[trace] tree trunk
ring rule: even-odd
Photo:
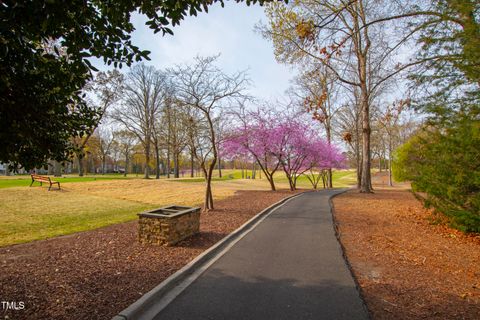
[[[206,193],[206,200],[208,200],[208,203],[206,203],[205,208],[207,210],[213,210],[214,208],[213,201],[213,197],[211,189],[211,183],[213,172],[214,171],[218,155],[218,152],[216,146],[215,132],[212,120],[209,113],[207,112],[205,113],[209,126],[210,135],[212,146],[212,157],[211,162],[209,165],[208,172],[204,172],[206,173],[207,188]]]
[[[193,179],[194,175],[194,154],[192,150],[191,155],[191,162],[190,173],[190,177],[192,177]]]
[[[53,164],[54,166],[53,160],[49,160],[47,164],[47,175],[53,175]]]
[[[221,160],[222,159],[218,158],[218,166],[219,178],[222,178],[222,173],[221,164]]]
[[[209,195],[210,209],[214,209],[213,204],[213,193],[211,185],[210,184]]]
[[[83,177],[84,175],[84,161],[83,157],[77,154],[78,166],[78,173],[80,177]]]
[[[389,154],[388,171],[388,178],[389,176],[388,182],[390,187],[393,187],[392,174],[392,148],[391,135],[389,138]]]
[[[371,166],[370,143],[370,135],[371,131],[370,126],[369,109],[369,105],[366,84],[364,84],[364,88],[362,88],[362,152],[362,168],[361,179],[360,192],[365,193],[372,193],[371,178],[371,171],[370,173]]]
[[[214,210],[213,202],[213,198],[211,184],[212,175],[216,160],[214,155],[214,157],[207,170],[205,163],[202,164],[202,170],[204,174],[205,178],[206,186],[204,201],[204,211]]]
[[[328,117],[326,123],[325,127],[326,131],[327,139],[328,144],[331,145],[331,132],[330,121]],[[329,168],[328,171],[328,188],[333,188],[333,187],[332,168]]]
[[[295,184],[292,177],[288,177],[289,183],[290,191],[294,191],[295,189]]]
[[[208,181],[206,181],[206,190],[204,200],[204,206],[203,210],[206,211],[208,211],[210,208],[210,185]]]
[[[370,137],[371,133],[370,120],[369,81],[368,74],[369,70],[368,67],[369,49],[371,44],[368,33],[368,29],[366,26],[362,31],[363,35],[363,39],[361,38],[355,43],[358,61],[358,67],[361,98],[362,148],[362,168],[360,190],[361,193],[373,193],[371,182],[371,156]],[[357,2],[359,6],[359,16],[356,17],[356,28],[358,28],[358,21],[365,18],[362,6],[362,2]]]
[[[144,179],[149,179],[150,177],[150,170],[149,166],[150,158],[150,138],[148,137],[146,137],[145,152],[145,164],[144,175]]]
[[[62,175],[62,167],[61,163],[57,162],[59,161],[54,161],[53,166],[54,164],[53,172],[54,170],[54,176],[57,177],[61,177]]]
[[[160,158],[158,142],[157,139],[154,144],[155,158],[155,178],[158,179],[160,178]]]
[[[102,155],[102,175],[106,174],[105,173],[106,157],[105,155]]]
[[[207,181],[206,185],[205,202],[204,207],[204,211],[208,211],[214,209],[213,206],[213,195],[211,187],[211,183]]]
[[[202,165],[202,170],[204,174],[205,178],[205,184],[206,182],[205,191],[204,202],[204,206],[203,210],[207,212],[210,208],[210,190],[211,186],[209,181],[208,180],[207,169],[205,168],[205,164]]]
[[[125,177],[127,177],[127,173],[129,164],[129,159],[128,155],[126,155],[125,160],[124,176]]]
[[[357,180],[357,189],[360,189],[361,185],[362,169],[361,162],[362,162],[360,150],[359,146],[359,141],[357,138],[356,146],[355,144],[356,152],[356,162]],[[356,137],[358,138],[358,136]]]
[[[389,168],[388,172],[389,176],[389,186],[392,187],[393,187],[392,172],[392,167],[391,169],[392,163],[392,159],[389,159]]]
[[[86,165],[87,173],[86,171],[87,175],[89,172],[94,174],[95,176],[97,172],[96,169],[96,165],[92,156],[89,156],[87,159],[87,167]]]
[[[271,189],[271,191],[276,191],[276,189],[273,178],[273,175],[268,175],[268,174],[264,172],[266,176],[268,181],[269,181]]]
[[[53,175],[53,162],[52,160],[48,160],[46,167],[43,168],[46,168],[47,172],[47,175]]]
[[[329,168],[327,171],[327,182],[328,188],[333,188],[333,175],[332,168]]]
[[[179,154],[180,153],[176,152],[173,154],[174,158],[174,178],[179,178]]]
[[[166,167],[167,177],[169,180],[170,176],[170,148],[167,143],[167,154]]]

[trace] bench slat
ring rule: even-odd
[[[50,190],[53,184],[57,184],[59,189],[60,189],[60,182],[52,180],[51,178],[47,176],[43,176],[34,174],[31,174],[32,181],[31,185],[34,183],[32,182],[49,183],[50,185],[49,190]]]

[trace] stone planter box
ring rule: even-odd
[[[200,208],[196,207],[188,207],[172,205],[144,212],[138,214],[139,218],[139,227],[138,232],[139,242],[143,244],[149,244],[171,246],[184,239],[199,232],[200,222]]]

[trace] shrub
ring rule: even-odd
[[[426,204],[451,217],[455,228],[468,232],[480,232],[480,122],[477,117],[460,116],[456,119],[443,126],[426,127],[395,151],[393,169],[394,178],[400,181],[411,180],[413,191],[425,192],[427,195]]]

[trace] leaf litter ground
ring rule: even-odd
[[[403,185],[394,188],[386,187],[386,176],[376,176],[373,194],[361,194],[354,190],[348,192],[334,199],[334,212],[340,239],[347,257],[373,319],[480,319],[480,235],[467,235],[449,227],[431,210],[426,210],[408,189],[409,186]]]

